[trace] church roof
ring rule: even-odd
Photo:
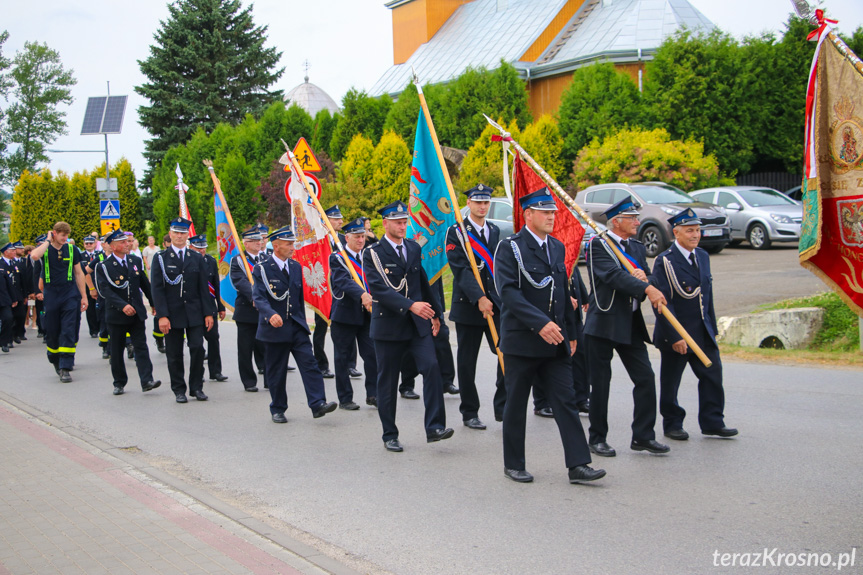
[[[321,109],[328,109],[332,115],[338,112],[339,108],[335,101],[322,89],[316,85],[310,82],[307,75],[305,81],[288,92],[285,97],[286,103],[290,105],[295,103],[307,111],[313,118]]]
[[[470,67],[497,68],[502,59],[515,65],[527,77],[533,78],[564,73],[598,60],[621,62],[648,60],[663,41],[682,27],[711,31],[715,26],[687,0],[586,0],[535,63],[518,61],[543,32],[566,4],[566,0],[475,0],[458,8],[436,34],[426,43],[420,46],[405,63],[391,67],[370,90],[372,95],[400,93],[409,82],[413,66],[422,83],[434,84],[452,81]]]

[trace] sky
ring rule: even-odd
[[[110,160],[112,164],[122,156],[129,159],[139,178],[146,166],[142,154],[148,134],[137,122],[137,108],[148,103],[132,89],[145,82],[137,62],[148,57],[154,35],[168,14],[167,3],[162,0],[89,0],[85,3],[65,0],[33,0],[29,2],[0,0],[3,16],[0,26],[11,34],[2,51],[10,57],[28,41],[44,42],[59,52],[64,66],[73,70],[78,83],[72,90],[74,103],[64,107],[70,133],[59,138],[48,148],[60,150],[104,150],[104,136],[80,136],[80,130],[88,97],[106,95],[109,81],[111,95],[129,95],[129,101],[121,135],[108,135]],[[305,60],[310,62],[309,80],[324,89],[338,102],[351,87],[369,90],[392,63],[392,20],[384,0],[256,0],[252,13],[256,24],[268,26],[269,44],[283,52],[280,64],[286,69],[275,87],[286,92],[303,81]],[[689,0],[692,4],[719,27],[739,38],[767,31],[780,33],[791,9],[789,0]],[[826,0],[823,4],[829,16],[839,20],[839,31],[849,34],[863,22],[858,0]],[[105,161],[103,153],[50,153],[50,169],[69,172],[89,170]]]

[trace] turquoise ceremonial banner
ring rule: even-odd
[[[220,278],[220,293],[222,301],[226,308],[233,312],[237,293],[230,279],[230,264],[233,258],[241,253],[236,243],[218,194],[214,194],[215,218],[215,226],[219,253],[218,262],[218,267]]]
[[[438,159],[437,152],[422,110],[420,110],[418,119],[411,172],[410,194],[408,203],[410,216],[407,236],[420,244],[422,251],[422,264],[431,284],[439,277],[447,265],[445,250],[446,230],[456,223],[445,178]]]

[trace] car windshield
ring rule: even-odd
[[[660,186],[634,186],[632,187],[639,197],[649,204],[687,204],[696,202],[688,194],[670,187]]]
[[[746,203],[753,207],[758,207],[784,205],[796,205],[796,203],[785,195],[773,189],[766,188],[762,189],[740,190],[738,193]]]

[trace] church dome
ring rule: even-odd
[[[321,110],[326,109],[333,115],[339,111],[339,108],[335,101],[322,89],[316,85],[310,82],[307,75],[305,81],[288,92],[285,99],[288,106],[296,104],[304,109],[313,117]]]

